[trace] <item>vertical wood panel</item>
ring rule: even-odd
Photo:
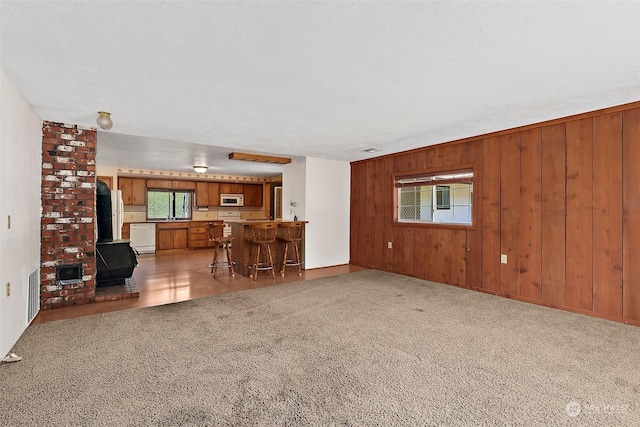
[[[438,246],[437,259],[437,270],[438,282],[449,284],[451,283],[451,229],[446,229],[438,228],[437,231]]]
[[[520,261],[519,256],[520,240],[519,236],[520,232],[520,133],[503,135],[500,139],[501,152],[500,201],[500,239],[501,254],[507,255],[507,264],[500,264],[500,292],[510,295],[520,295]]]
[[[393,261],[393,250],[387,248],[387,242],[393,240],[393,234],[394,202],[395,189],[393,185],[392,175],[393,171],[393,158],[386,158],[383,160],[384,164],[384,171],[383,178],[385,182],[383,183],[384,195],[384,230],[383,234],[384,238],[382,242],[384,255],[383,268],[387,271],[392,271]]]
[[[427,166],[426,152],[425,150],[421,150],[413,153],[415,170],[424,170]]]
[[[435,281],[439,280],[437,272],[438,258],[438,243],[437,230],[434,228],[427,228],[425,231],[425,275],[428,280]]]
[[[592,276],[593,266],[593,222],[592,218],[593,200],[592,190],[593,180],[592,126],[593,118],[584,119],[568,122],[566,128],[566,148],[567,152],[566,163],[567,176],[566,189],[566,305],[587,310],[592,310],[593,292],[593,280]]]
[[[413,253],[414,245],[414,227],[399,227],[402,232],[403,238],[403,243],[400,248],[396,250],[399,255],[398,266],[399,264],[399,271],[403,274],[414,276],[414,257]]]
[[[622,126],[622,113],[615,113],[595,117],[593,124],[593,194],[594,206],[593,213],[594,231],[593,238],[595,243],[593,257],[593,307],[595,312],[609,315],[622,316],[622,310]]]
[[[451,235],[451,271],[450,275],[452,284],[459,286],[465,286],[466,270],[465,260],[466,256],[466,230],[452,230]]]
[[[392,185],[390,179],[385,179],[384,160],[379,159],[374,161],[374,186],[373,207],[374,217],[373,221],[374,225],[374,253],[373,264],[375,268],[382,268],[384,257],[384,246],[380,243],[384,241],[384,209],[385,205],[384,192],[384,187],[387,185]]]
[[[467,153],[467,163],[474,164],[474,181],[473,212],[474,228],[467,231],[467,251],[465,264],[466,270],[466,274],[465,283],[467,287],[482,287],[482,278],[483,274],[482,269],[482,215],[483,211],[482,206],[482,140],[468,142]]]
[[[520,226],[520,266],[521,274],[520,279],[521,283],[520,296],[541,301],[541,267],[541,200],[542,196],[541,181],[541,128],[521,132],[521,165],[520,200],[521,204],[520,215],[521,219]]]
[[[426,257],[426,235],[425,228],[416,228],[414,231],[413,254],[413,272],[414,276],[425,279],[426,277],[425,271]]]
[[[542,300],[561,305],[565,304],[565,165],[565,124],[563,123],[543,127],[541,143],[542,161],[542,287]]]
[[[351,164],[351,181],[350,185],[351,189],[350,214],[350,263],[360,264],[359,249],[360,248],[359,241],[359,191],[360,179],[359,172],[363,163]]]
[[[623,246],[623,317],[635,320],[640,320],[640,108],[623,112],[623,115]]]
[[[356,242],[358,249],[358,259],[361,264],[364,260],[363,244],[364,242],[364,223],[365,219],[360,215],[364,206],[365,193],[366,165],[364,164],[359,164],[357,170],[358,180],[355,184],[357,196],[357,203],[355,209],[357,217],[356,221],[357,223],[357,231]]]
[[[451,157],[451,165],[461,164],[465,164],[467,161],[467,143],[459,143],[452,146]]]
[[[368,163],[359,164],[358,199],[357,213],[358,215],[358,251],[360,264],[368,266],[371,264],[367,262],[366,253],[367,249],[366,234],[367,223],[366,212],[367,207],[366,202],[367,172],[367,167]]]
[[[496,291],[500,291],[500,137],[492,137],[484,140],[482,158],[483,192],[482,196],[483,226],[483,288]]]
[[[394,173],[401,173],[409,171],[415,171],[417,168],[416,162],[417,158],[414,153],[410,153],[393,157],[394,165]]]
[[[438,164],[437,149],[433,147],[432,148],[428,148],[425,152],[425,156],[426,168],[429,169],[437,167]]]
[[[437,163],[438,167],[443,167],[452,165],[452,144],[444,144],[446,145],[441,145],[437,147]]]
[[[404,240],[404,231],[405,227],[399,227],[395,226],[397,227],[393,227],[393,236],[392,240],[393,244],[393,248],[391,249],[393,261],[392,268],[392,272],[398,273],[402,272],[401,268],[404,262],[403,258],[404,254],[403,252]],[[412,242],[407,242],[407,244],[412,244]]]
[[[372,207],[374,201],[375,187],[375,163],[371,162],[366,162],[366,176],[365,180],[366,182],[364,204],[361,203],[362,208],[360,215],[365,218],[364,229],[365,246],[362,250],[366,265],[373,266],[374,258],[374,213]]]

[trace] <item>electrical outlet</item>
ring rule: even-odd
[[[391,249],[392,249],[392,243],[390,240],[388,243],[388,248]]]
[[[6,296],[9,297],[10,295],[10,282],[7,282],[6,287]]]
[[[507,255],[505,254],[501,254],[501,263],[503,264],[507,264]]]

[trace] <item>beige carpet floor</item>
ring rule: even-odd
[[[640,328],[532,305],[398,275],[371,270],[339,276],[232,293],[163,306],[117,312],[31,326],[11,350],[23,357],[21,362],[0,365],[0,426],[179,426],[249,425],[270,426],[338,425],[529,426],[640,426]]]

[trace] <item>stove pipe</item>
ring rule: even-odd
[[[113,241],[112,211],[111,190],[104,182],[98,179],[96,182],[96,205],[97,227],[98,236],[97,238],[97,242],[109,242]]]

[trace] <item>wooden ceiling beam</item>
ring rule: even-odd
[[[229,159],[236,160],[240,160],[258,162],[272,163],[281,164],[287,164],[291,162],[291,158],[282,157],[278,157],[237,152],[233,152],[229,154]]]

